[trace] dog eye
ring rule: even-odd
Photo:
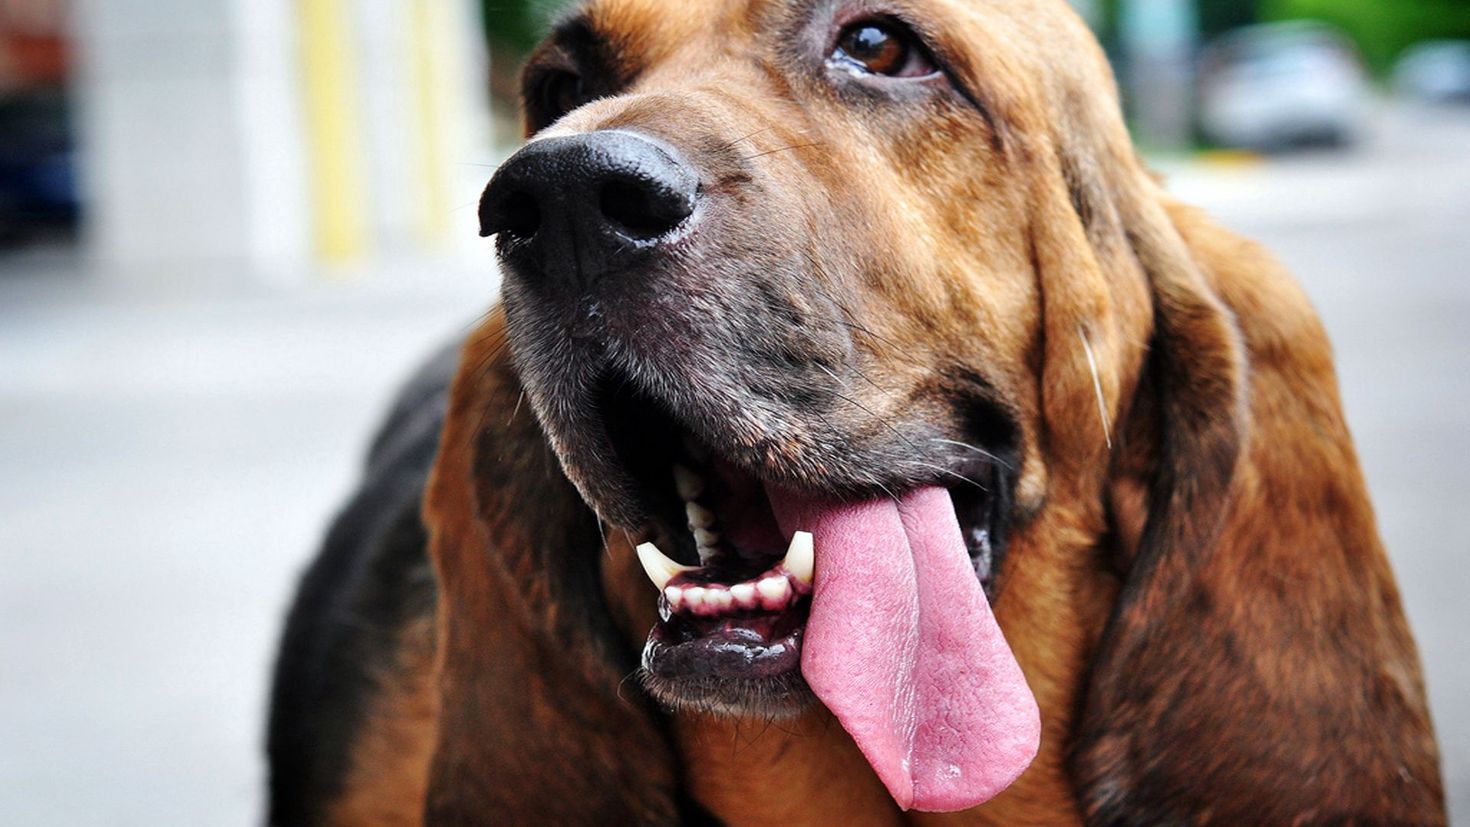
[[[894,19],[860,21],[847,25],[839,34],[829,63],[866,73],[894,77],[920,77],[932,74],[937,71],[930,57],[915,33]]]
[[[538,95],[540,106],[540,118],[545,124],[549,124],[586,102],[585,85],[580,74],[567,71],[556,71],[551,73],[541,82]]]

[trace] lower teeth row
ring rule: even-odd
[[[708,583],[670,583],[676,579],[700,568],[680,565],[667,557],[652,543],[645,543],[637,547],[637,553],[645,571],[673,611],[705,616],[722,614],[733,609],[778,611],[791,605],[801,596],[810,592],[814,577],[814,552],[812,535],[807,532],[795,532],[783,561],[766,573],[752,580],[730,586]]]

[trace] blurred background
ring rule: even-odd
[[[275,638],[296,577],[353,481],[366,439],[394,386],[431,347],[466,332],[498,291],[490,244],[475,237],[477,192],[519,137],[513,93],[516,67],[561,3],[509,0],[0,0],[0,812],[11,825],[250,825],[260,818],[264,697]],[[1441,0],[1077,0],[1116,63],[1136,136],[1176,193],[1273,248],[1305,283],[1336,342],[1344,398],[1426,666],[1456,820],[1470,824],[1470,555],[1470,312],[1470,1]]]

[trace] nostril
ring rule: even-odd
[[[692,212],[692,206],[687,198],[676,191],[663,188],[651,182],[620,180],[613,180],[604,184],[599,191],[599,206],[604,217],[636,237],[648,239],[662,235],[675,227]]]
[[[491,211],[491,231],[518,238],[529,238],[535,235],[541,224],[541,212],[535,198],[523,191],[515,191],[502,198]]]

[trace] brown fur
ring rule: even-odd
[[[428,767],[435,745],[439,693],[434,681],[436,637],[431,618],[424,618],[404,628],[391,674],[381,676],[382,685],[389,687],[380,694],[352,754],[353,760],[345,790],[326,817],[327,824],[345,826],[371,824],[386,827],[408,827],[422,823],[424,802],[428,784]]]
[[[945,32],[946,54],[984,116],[948,105],[918,123],[867,110],[859,128],[850,102],[793,104],[788,78],[770,64],[737,60],[783,29],[795,2],[689,3],[673,14],[661,0],[598,0],[587,17],[628,86],[558,122],[555,133],[626,126],[669,138],[698,156],[716,158],[734,142],[761,159],[764,206],[803,228],[799,239],[771,230],[762,242],[799,245],[827,266],[862,327],[854,335],[871,382],[888,390],[863,400],[879,417],[914,407],[941,415],[927,389],[947,366],[979,366],[1022,426],[1016,522],[994,611],[1040,704],[1044,730],[1039,757],[1011,789],[971,813],[900,814],[841,728],[822,709],[790,722],[733,721],[658,712],[628,678],[655,607],[625,532],[600,525],[567,479],[528,405],[505,345],[505,318],[494,312],[467,344],[426,508],[440,595],[431,701],[416,678],[381,700],[339,823],[407,824],[421,802],[429,823],[674,823],[687,798],[729,824],[1444,824],[1442,793],[1419,669],[1340,408],[1328,343],[1304,295],[1268,255],[1170,200],[1133,156],[1104,57],[1061,0],[901,3]]]

